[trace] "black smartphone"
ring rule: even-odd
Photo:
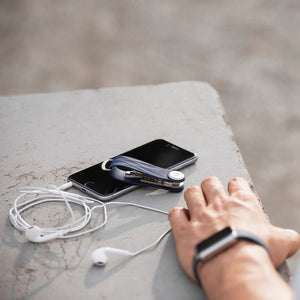
[[[68,177],[68,181],[72,182],[73,186],[90,195],[102,201],[107,201],[126,193],[138,187],[138,186],[118,181],[112,178],[107,171],[102,170],[102,162],[73,174]],[[144,161],[163,168],[167,168],[173,170],[178,170],[196,162],[197,156],[193,153],[171,143],[162,139],[157,139],[143,145],[121,154]]]

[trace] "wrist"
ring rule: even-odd
[[[262,247],[247,241],[239,241],[238,243],[220,253],[216,256],[206,262],[202,262],[198,265],[197,272],[203,287],[209,299],[219,299],[223,298],[230,299],[252,299],[254,295],[261,294],[263,298],[257,297],[257,299],[266,299],[265,296],[273,292],[272,286],[276,285],[277,289],[289,294],[290,289],[277,272],[266,250]],[[278,295],[275,295],[267,299],[277,299]]]
[[[195,247],[195,254],[193,260],[193,271],[199,285],[201,284],[197,271],[197,267],[200,262],[204,262],[212,258],[221,252],[231,247],[236,243],[241,240],[246,240],[261,246],[266,250],[270,257],[271,257],[270,251],[264,242],[256,236],[249,232],[241,230],[235,230],[228,226],[222,230],[216,233],[199,243]]]
[[[204,288],[206,285],[219,284],[219,280],[221,277],[223,281],[227,276],[230,270],[241,263],[245,264],[247,262],[257,264],[265,264],[266,262],[270,262],[269,256],[265,249],[260,246],[247,241],[240,241],[230,247],[226,249],[211,259],[207,261],[199,263],[197,269],[197,273]]]

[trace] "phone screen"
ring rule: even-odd
[[[166,141],[161,139],[157,139],[143,145],[121,154],[119,155],[124,155],[135,158],[160,167],[177,170],[195,162],[197,158],[195,154]],[[101,167],[102,162],[100,163],[73,174],[67,179],[72,182],[73,182],[74,186],[89,194],[102,200],[108,200],[134,188],[135,186],[113,179],[107,171],[103,171]]]

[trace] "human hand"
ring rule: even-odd
[[[278,266],[287,258],[293,255],[300,248],[300,237],[298,233],[292,230],[284,229],[273,226],[266,217],[258,200],[252,191],[248,182],[242,178],[236,178],[231,180],[228,184],[229,197],[226,193],[219,179],[215,177],[211,177],[206,179],[201,183],[201,187],[196,186],[190,187],[185,190],[184,196],[188,209],[176,207],[169,212],[169,220],[172,227],[179,261],[184,270],[191,279],[195,280],[192,269],[192,261],[194,254],[195,245],[206,238],[228,226],[250,232],[257,236],[266,243],[271,252],[273,264]]]

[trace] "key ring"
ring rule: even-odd
[[[137,159],[126,156],[121,155],[114,158],[110,159],[104,161],[101,166],[103,171],[109,171],[111,176],[115,179],[128,183],[136,185],[152,186],[153,187],[165,189],[175,192],[181,192],[184,188],[184,183],[185,177],[183,173],[178,171],[162,168]],[[106,166],[110,162],[109,168]]]
[[[104,161],[103,161],[101,165],[101,169],[104,171],[111,171],[111,168],[107,168],[106,166],[107,164],[112,162],[114,160],[112,159],[108,159]]]

